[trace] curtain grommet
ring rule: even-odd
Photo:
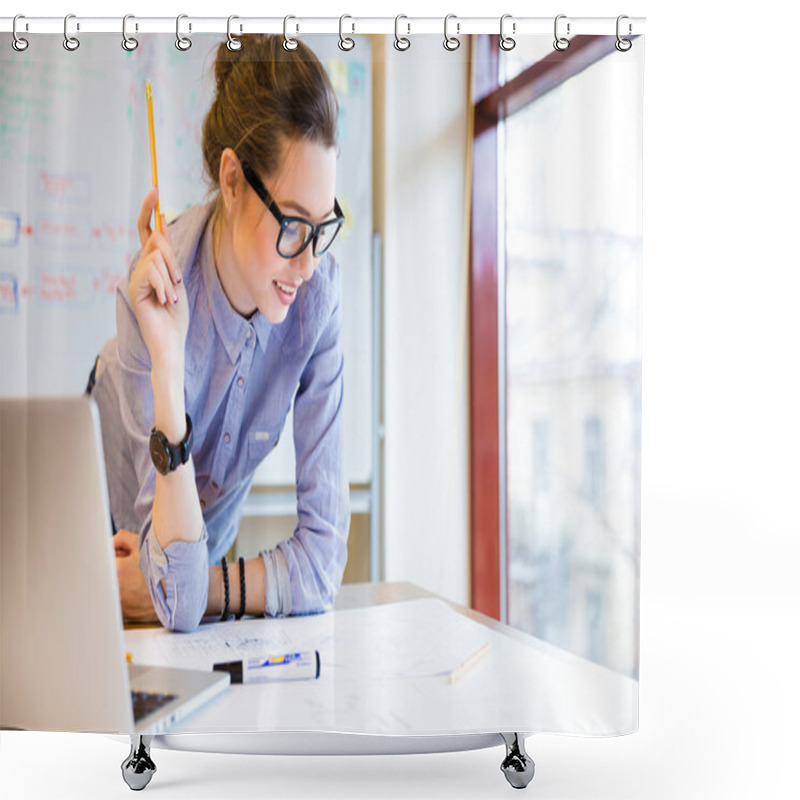
[[[402,52],[408,50],[411,45],[410,39],[406,37],[399,37],[399,23],[400,19],[407,19],[406,15],[402,14],[395,17],[395,38],[394,45],[395,49]],[[408,34],[410,34],[410,23],[407,23],[408,30]]]
[[[17,31],[17,21],[20,19],[25,19],[24,15],[19,14],[14,16],[12,26],[12,32],[13,36],[12,41],[12,46],[15,51],[22,52],[26,50],[29,45],[28,40],[22,37],[20,37]]]
[[[621,15],[617,18],[616,29],[616,36],[617,40],[615,44],[616,49],[621,52],[626,52],[630,50],[632,46],[631,40],[623,38],[620,33],[620,24],[622,19],[629,19],[628,15]],[[632,26],[629,22],[629,35],[632,31]]]
[[[184,52],[190,49],[192,45],[192,42],[190,38],[182,36],[180,30],[180,25],[181,19],[189,18],[187,14],[179,14],[176,20],[176,38],[175,45],[178,50]],[[191,23],[188,27],[191,33]]]
[[[80,45],[80,41],[75,37],[69,36],[68,31],[68,21],[72,18],[76,18],[76,14],[66,14],[64,21],[64,35],[63,48],[71,52],[77,50]],[[79,30],[79,24],[76,23],[76,30]]]
[[[287,51],[295,51],[300,43],[295,39],[290,37],[287,29],[289,20],[294,20],[297,18],[292,15],[288,15],[284,18],[283,33],[284,40],[283,43],[283,48]],[[299,23],[296,26],[296,32],[299,32]]]
[[[128,52],[131,52],[137,49],[139,43],[137,39],[133,37],[129,37],[127,34],[127,20],[136,18],[131,14],[127,14],[123,17],[122,30],[122,40],[121,44],[122,48]]]
[[[458,49],[461,43],[457,36],[448,36],[448,23],[450,19],[457,19],[456,14],[449,14],[445,17],[444,24],[444,38],[443,45],[446,50],[452,52]],[[460,22],[456,22],[456,33],[460,34]]]
[[[505,20],[513,18],[511,14],[503,14],[500,20],[500,34],[499,47],[504,51],[508,52],[514,49],[516,45],[516,42],[514,38],[505,35],[504,28]],[[515,23],[512,22],[512,33],[516,32],[515,27]]]
[[[555,49],[562,52],[568,49],[570,42],[568,38],[559,36],[558,27],[559,20],[568,18],[563,13],[556,16],[554,24],[554,33],[555,39],[553,44]],[[569,35],[571,26],[569,22],[567,22],[567,35]]]
[[[351,15],[345,14],[340,17],[339,24],[339,39],[338,46],[343,51],[350,51],[355,47],[355,43],[354,39],[344,36],[343,29],[343,24],[345,19],[352,19]],[[355,25],[353,22],[351,33],[355,32]]]
[[[228,17],[227,26],[227,49],[233,53],[242,49],[242,41],[231,33],[231,21],[240,18],[236,15],[232,15]]]

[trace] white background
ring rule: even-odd
[[[789,5],[671,2],[549,4],[416,1],[393,5],[351,0],[341,6],[298,0],[276,7],[239,0],[235,8],[203,3],[141,2],[128,6],[85,1],[79,7],[44,1],[18,10],[33,15],[209,15],[380,15],[541,16],[646,16],[644,168],[644,278],[643,501],[640,731],[632,736],[601,741],[543,735],[527,740],[538,772],[526,795],[543,800],[551,798],[795,798],[799,781],[794,764],[798,753],[800,592],[794,579],[800,551],[796,496],[800,475],[800,382],[798,378],[800,259],[797,250],[800,172],[798,165],[797,65],[793,46],[800,24],[797,8]],[[145,792],[159,798],[510,798],[512,791],[498,769],[504,751],[493,750],[430,756],[321,758],[230,756],[154,751],[158,772]],[[0,733],[0,786],[4,797],[130,797],[118,768],[128,750],[114,740],[71,734],[26,734]]]

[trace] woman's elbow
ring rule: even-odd
[[[163,627],[172,632],[188,633],[197,630],[202,620],[205,609],[205,603],[188,603],[172,586],[165,596],[160,586],[158,592],[158,597],[154,598],[154,604],[157,615]]]

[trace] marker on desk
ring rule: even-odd
[[[277,656],[259,656],[237,661],[214,663],[213,671],[224,671],[230,674],[232,684],[298,680],[319,678],[320,672],[320,653],[316,650],[299,653],[293,653]]]

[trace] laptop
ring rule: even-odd
[[[88,396],[66,397],[0,398],[0,728],[130,734],[162,732],[224,690],[229,685],[229,674],[128,664],[124,648],[123,627],[115,563],[99,415],[95,402]]]

